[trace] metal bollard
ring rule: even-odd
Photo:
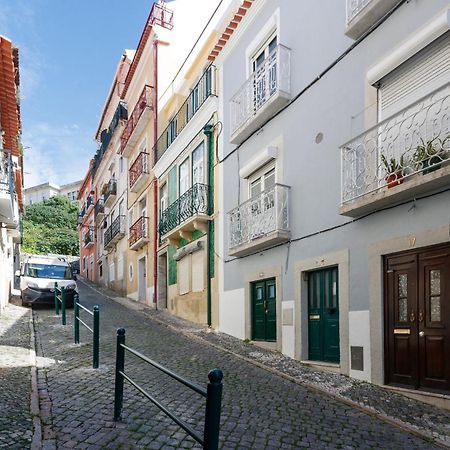
[[[79,340],[80,326],[78,318],[79,318],[79,308],[78,304],[79,300],[79,294],[75,293],[74,296],[74,340],[75,344],[79,344]]]
[[[59,308],[58,291],[58,284],[56,281],[55,284],[54,296],[55,310],[55,315],[59,316]]]
[[[93,308],[93,368],[96,369],[99,367],[99,307],[100,306],[96,305]]]
[[[203,448],[207,450],[217,450],[219,442],[220,419],[222,395],[223,383],[222,385],[223,374],[221,370],[216,368],[210,371],[208,375],[209,382],[207,386],[206,408],[205,415],[204,438],[204,443]]]
[[[66,313],[65,294],[65,288],[63,287],[61,287],[61,303],[62,321],[62,325],[66,325]]]
[[[121,328],[117,330],[116,364],[115,381],[115,388],[114,411],[114,420],[117,421],[121,419],[121,415],[123,403],[123,390],[124,380],[120,372],[124,372],[125,353],[125,349],[121,346],[125,344],[125,329]]]

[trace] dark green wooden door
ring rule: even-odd
[[[308,308],[309,354],[308,358],[312,360],[338,363],[340,359],[339,340],[339,310],[338,287],[338,269],[335,267],[308,273]]]
[[[276,341],[276,292],[275,279],[270,279],[268,280],[260,281],[252,284],[252,340],[271,341]]]

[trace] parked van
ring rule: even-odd
[[[38,304],[54,304],[54,294],[55,282],[60,287],[65,287],[65,298],[67,307],[72,307],[75,292],[77,287],[75,281],[76,277],[72,273],[70,264],[63,257],[28,256],[23,263],[21,270],[16,272],[16,276],[20,276],[20,285],[22,305],[27,306]]]

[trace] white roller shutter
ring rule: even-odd
[[[406,107],[427,94],[444,85],[450,83],[450,31],[443,35],[382,79],[379,83],[379,120],[382,120]]]

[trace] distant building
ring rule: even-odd
[[[81,185],[83,180],[70,183],[61,186],[50,182],[45,183],[25,189],[25,205],[29,205],[40,202],[54,196],[59,195],[66,196],[71,201],[76,201],[79,191]]]

